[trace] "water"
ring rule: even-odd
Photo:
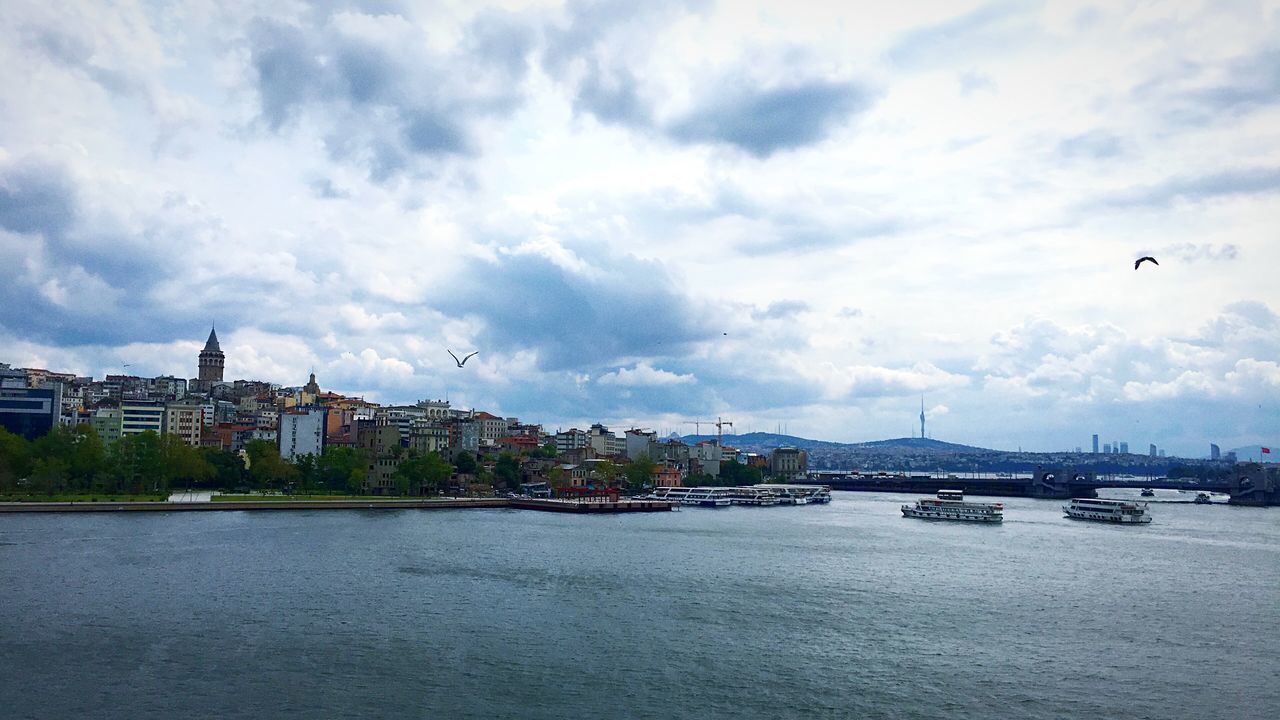
[[[1153,525],[1121,527],[1065,520],[1057,502],[1009,498],[1003,526],[903,520],[897,508],[908,496],[838,493],[829,506],[725,509],[624,516],[578,517],[506,510],[0,515],[0,718],[320,717],[705,718],[709,717],[1026,718],[1275,718],[1280,712],[1280,510],[1153,503]]]

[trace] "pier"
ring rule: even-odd
[[[1112,477],[1098,475],[1092,471],[1069,468],[1038,469],[1034,472],[1019,476],[1001,475],[956,475],[938,476],[929,474],[887,473],[865,474],[825,471],[812,472],[808,479],[795,481],[829,486],[832,490],[932,494],[943,489],[961,489],[966,495],[1044,498],[1048,499],[1093,498],[1101,488],[1167,489],[1224,493],[1229,494],[1231,504],[1261,506],[1280,505],[1280,469],[1252,463],[1239,465],[1230,480],[1204,482],[1191,479]]]

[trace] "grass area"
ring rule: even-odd
[[[247,495],[213,495],[211,499],[215,502],[273,501],[287,502],[296,501],[349,501],[354,500],[365,501],[414,500],[425,499],[416,497],[376,496],[339,495]]]
[[[136,495],[102,494],[86,493],[65,493],[52,495],[42,494],[0,494],[0,502],[158,502],[167,500],[169,495],[156,495],[152,494]]]

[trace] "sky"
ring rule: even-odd
[[[922,397],[931,438],[1003,449],[1088,449],[1091,434],[1186,456],[1280,438],[1280,2],[711,2],[304,2],[48,3],[7,1],[0,50],[0,363],[88,374],[195,375],[197,354],[215,322],[229,377],[301,386],[313,371],[324,389],[390,404],[437,398],[558,429],[595,423],[686,433],[719,416],[736,432],[767,431],[849,442],[917,434]],[[480,352],[460,370],[445,351]]]

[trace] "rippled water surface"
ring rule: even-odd
[[[648,515],[577,517],[506,510],[0,515],[0,717],[306,717],[622,717],[1280,718],[1280,510],[1154,503],[1152,526],[1118,527],[1064,520],[1060,502],[1008,499],[1005,524],[993,527],[903,519],[897,508],[908,496],[838,493],[830,506],[696,510]]]

